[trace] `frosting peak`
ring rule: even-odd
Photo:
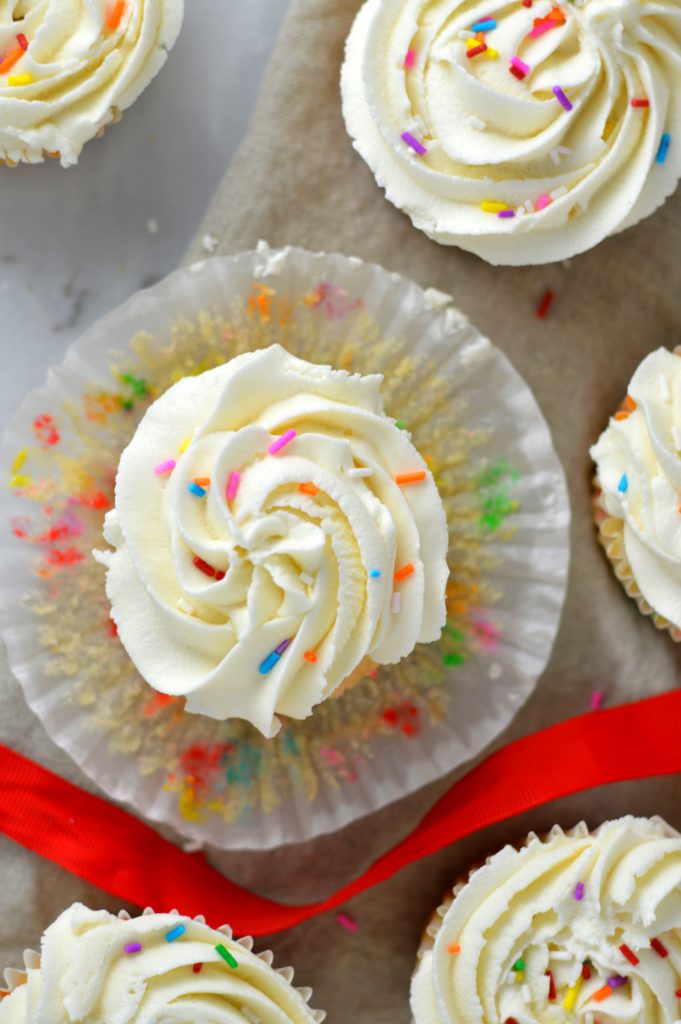
[[[108,565],[107,588],[121,639],[143,676],[160,692],[187,696],[187,709],[216,718],[241,717],[251,722],[267,737],[278,731],[277,713],[303,719],[341,684],[369,654],[376,663],[394,663],[409,654],[417,643],[437,640],[445,620],[447,529],[443,507],[429,470],[406,433],[383,413],[379,376],[362,377],[305,362],[276,347],[240,356],[214,371],[181,380],[152,405],[121,459],[116,486],[116,508],[106,516],[105,537],[116,550],[98,555]]]
[[[495,264],[537,264],[571,257],[652,213],[673,191],[681,174],[681,17],[677,0],[581,0],[569,2],[505,0],[492,11],[477,0],[366,0],[348,39],[341,83],[345,121],[356,148],[370,166],[388,199],[408,214],[415,225],[438,242],[460,246]]]

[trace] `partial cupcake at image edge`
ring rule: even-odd
[[[493,264],[519,265],[547,263],[573,257],[652,214],[673,192],[681,175],[681,28],[676,3],[651,0],[581,0],[577,3],[530,0],[503,4],[493,9],[456,0],[415,0],[399,5],[387,0],[367,0],[358,14],[347,41],[341,83],[344,119],[354,146],[370,168],[387,199],[409,216],[415,226],[438,243],[460,246]]]
[[[117,917],[106,911],[94,911],[77,902],[65,911],[44,931],[40,952],[25,951],[23,969],[8,968],[5,972],[7,989],[0,992],[0,1024],[33,1024],[44,1019],[66,1019],[85,1024],[111,1024],[122,1019],[133,1024],[160,1024],[167,1021],[194,1022],[222,1019],[239,1024],[321,1024],[327,1013],[309,1007],[313,989],[293,987],[294,970],[290,967],[274,969],[272,952],[252,953],[253,938],[233,939],[231,927],[210,928],[203,917],[187,918],[174,911],[156,914],[149,907],[139,918],[122,911]]]
[[[182,23],[184,0],[97,0],[83,5],[72,0],[47,0],[43,3],[6,5],[0,13],[0,161],[12,167],[20,163],[40,163],[47,157],[59,159],[64,167],[76,164],[84,144],[101,134],[109,124],[115,124],[160,70],[177,38]]]
[[[543,838],[531,833],[521,845],[508,845],[461,879],[430,919],[422,940],[411,985],[412,1024],[463,1024],[541,1020],[554,1022],[641,1019],[677,1020],[681,997],[681,835],[661,819],[628,817],[606,822],[591,833],[584,823],[566,832],[557,826]]]
[[[380,375],[361,376],[304,361],[276,346],[240,355],[216,369],[180,380],[150,407],[121,458],[116,479],[115,508],[106,515],[104,537],[115,550],[95,552],[107,568],[106,588],[120,639],[143,677],[162,694],[186,697],[186,710],[218,719],[242,718],[270,737],[282,727],[278,715],[301,720],[342,686],[365,677],[367,664],[393,664],[408,656],[417,644],[437,641],[446,622],[448,529],[444,508],[430,471],[409,436],[384,413]]]
[[[681,350],[670,351],[661,347],[646,357],[634,374],[625,399],[590,452],[596,466],[593,507],[599,539],[619,581],[644,615],[650,616],[658,629],[666,630],[676,642],[681,641],[681,412]]]

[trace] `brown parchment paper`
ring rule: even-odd
[[[205,258],[201,240],[206,233],[216,237],[221,255],[252,247],[260,240],[359,255],[453,295],[458,306],[508,355],[533,388],[549,422],[568,476],[573,512],[571,580],[563,622],[552,659],[532,699],[499,744],[588,708],[590,692],[601,688],[609,705],[666,690],[680,683],[681,648],[644,619],[616,582],[597,544],[590,511],[590,467],[588,449],[623,396],[637,362],[654,347],[681,343],[681,191],[650,219],[571,262],[539,268],[494,268],[466,253],[433,244],[386,202],[368,169],[353,150],[342,123],[338,85],[343,43],[361,0],[295,0],[266,76],[252,128],[212,203],[187,260]],[[339,927],[334,912],[258,944],[273,947],[279,964],[294,963],[297,982],[315,987],[314,1005],[328,1009],[331,1024],[408,1024],[408,986],[422,927],[445,886],[468,862],[530,829],[543,830],[558,822],[568,827],[584,816],[590,824],[625,813],[662,814],[681,829],[681,795],[678,777],[608,787],[557,802],[476,835],[411,868],[344,908],[359,924],[354,935]],[[453,778],[442,780],[338,834],[268,853],[210,854],[210,859],[240,882],[286,899],[314,899],[346,880],[411,829]],[[58,913],[75,898],[115,910],[119,902],[0,837],[0,963],[13,964]],[[28,709],[0,651],[0,742],[7,743],[89,789],[91,785],[51,742]],[[534,309],[548,287],[557,297],[547,320],[536,320]],[[555,751],[570,772],[571,750]]]

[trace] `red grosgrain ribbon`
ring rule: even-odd
[[[212,922],[228,920],[237,934],[263,934],[279,931],[332,908],[392,876],[402,868],[475,831],[556,798],[604,784],[681,772],[681,690],[570,719],[514,742],[493,753],[449,789],[409,836],[377,860],[365,873],[324,901],[293,907],[264,899],[234,884],[210,867],[200,856],[186,854],[120,808],[82,790],[0,744],[0,832],[125,901],[140,906],[149,904],[162,911],[178,904],[186,915],[209,914]]]

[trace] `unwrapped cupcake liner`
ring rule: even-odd
[[[261,246],[256,251],[199,263],[140,293],[96,324],[70,349],[62,366],[51,371],[46,386],[29,394],[4,436],[2,509],[0,623],[14,672],[49,733],[110,796],[130,803],[149,818],[171,824],[190,839],[227,848],[265,848],[329,832],[424,785],[474,757],[504,729],[534,689],[555,639],[567,585],[569,509],[565,481],[546,424],[530,390],[511,365],[443,296],[357,259]],[[385,406],[427,458],[443,498],[450,530],[448,620],[439,644],[421,645],[399,665],[373,668],[362,682],[323,704],[305,722],[290,721],[269,741],[243,721],[219,722],[183,711],[183,700],[156,693],[141,679],[116,636],[104,588],[104,571],[90,553],[101,544],[102,516],[111,505],[118,458],[150,403],[175,381],[276,341],[299,357],[359,373],[383,373]]]
[[[667,632],[674,641],[681,642],[681,630],[660,614],[649,604],[642,594],[628,560],[624,540],[624,523],[622,519],[609,515],[603,502],[602,490],[598,478],[594,476],[592,505],[594,521],[598,532],[598,539],[603,548],[616,576],[628,596],[636,602],[641,613],[650,618],[657,629]]]

